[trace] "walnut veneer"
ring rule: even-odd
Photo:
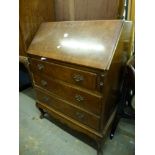
[[[48,22],[41,25],[32,42],[27,52],[28,54],[30,64],[30,68],[32,75],[37,96],[37,106],[43,114],[47,112],[52,116],[61,122],[66,124],[72,128],[89,136],[98,142],[98,154],[102,154],[102,144],[110,128],[115,112],[115,107],[118,95],[120,69],[123,64],[123,44],[122,37],[124,26],[124,22],[120,20],[95,20],[97,21]]]

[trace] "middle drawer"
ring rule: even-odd
[[[54,94],[55,94],[65,100],[71,102],[71,103],[76,105],[95,114],[100,115],[101,109],[101,102],[102,96],[88,92],[89,91],[83,91],[80,89],[64,83],[60,81],[51,79],[46,76],[41,75],[33,74],[34,80],[35,81],[35,85],[37,85],[45,89],[46,89]]]

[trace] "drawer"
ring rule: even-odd
[[[67,116],[68,116],[75,120],[92,128],[96,130],[99,130],[100,117],[98,116],[96,116],[86,112],[74,107],[62,100],[54,97],[46,93],[41,91],[41,90],[36,88],[36,92],[38,101],[39,101],[44,104],[45,104],[50,107],[66,115]]]
[[[52,92],[54,94],[55,94],[60,97],[67,101],[71,102],[71,103],[83,108],[93,113],[98,114],[100,115],[101,109],[101,102],[102,96],[91,93],[88,91],[83,91],[77,87],[74,87],[63,82],[54,80],[49,78],[48,77],[35,74],[32,76],[34,77],[35,85],[37,85]]]
[[[34,59],[29,59],[30,63],[30,67],[32,71],[33,72],[42,73],[48,75],[50,77],[64,81],[68,83],[74,84],[85,88],[88,89],[93,90],[97,90],[96,86],[97,84],[97,74],[95,73],[84,71],[69,67],[60,65],[59,64],[51,63],[43,61],[39,61]]]

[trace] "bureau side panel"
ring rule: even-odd
[[[104,128],[104,123],[107,122],[108,119],[112,113],[115,107],[118,100],[119,94],[120,84],[121,70],[127,60],[127,53],[128,52],[124,51],[124,42],[123,35],[125,34],[121,33],[124,31],[124,25],[122,28],[120,37],[117,45],[116,50],[110,65],[108,66],[110,66],[106,73],[104,84],[103,97],[103,102],[104,104],[102,106],[102,119],[103,117],[101,124],[101,130],[105,129]]]

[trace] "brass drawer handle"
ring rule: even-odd
[[[76,113],[76,117],[77,115],[78,119],[82,120],[84,118],[84,114],[77,112]]]
[[[75,96],[75,100],[79,102],[84,101],[84,97],[83,97],[80,95],[76,94]]]
[[[78,74],[74,74],[73,77],[73,79],[77,82],[83,81],[84,79],[84,77]]]
[[[45,80],[41,80],[41,85],[43,86],[47,86],[47,82]]]
[[[49,101],[49,97],[45,96],[44,95],[43,100],[44,102],[48,102]]]
[[[39,64],[37,65],[38,69],[39,70],[43,70],[44,69],[44,65],[43,64]]]

